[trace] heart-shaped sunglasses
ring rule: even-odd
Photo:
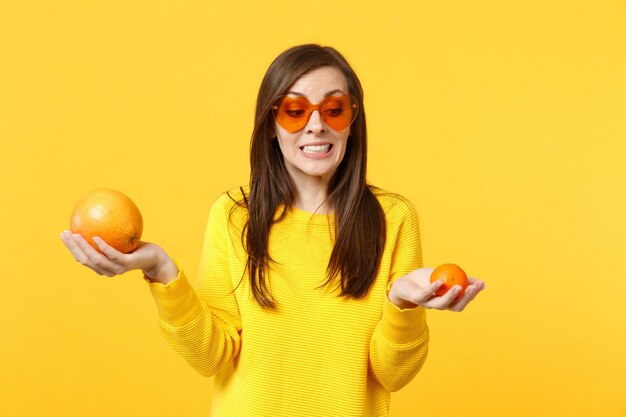
[[[319,103],[315,105],[310,103],[308,99],[302,96],[280,96],[275,99],[272,106],[272,113],[277,123],[284,129],[292,133],[296,132],[304,128],[307,124],[313,111],[317,110],[324,123],[333,130],[340,131],[345,129],[350,126],[355,119],[358,112],[358,100],[352,95],[346,94],[339,96],[330,95],[326,97]]]

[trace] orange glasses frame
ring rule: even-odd
[[[358,100],[354,96],[347,94],[340,96],[327,96],[319,103],[315,105],[311,104],[307,98],[301,96],[291,97],[286,95],[277,97],[272,106],[272,112],[275,120],[281,127],[291,133],[294,133],[304,128],[308,123],[313,111],[317,110],[325,124],[334,130],[338,131],[343,130],[350,126],[357,116],[358,110]]]

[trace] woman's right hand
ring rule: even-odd
[[[94,237],[95,242],[103,253],[100,253],[88,243],[84,237],[79,234],[73,234],[67,230],[60,234],[62,240],[76,261],[91,269],[100,275],[111,277],[122,274],[131,270],[140,269],[151,281],[166,284],[175,279],[178,274],[177,267],[173,261],[162,248],[155,244],[146,242],[141,242],[135,251],[127,254],[118,251],[98,237]]]

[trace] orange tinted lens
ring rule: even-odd
[[[304,128],[307,124],[311,114],[314,110],[318,110],[323,121],[333,130],[343,130],[350,126],[356,117],[358,110],[358,103],[356,98],[350,95],[344,95],[340,96],[328,96],[318,105],[313,105],[304,97],[295,97],[283,96],[278,98],[272,108],[273,115],[277,123],[284,129],[292,133],[296,132]]]
[[[320,113],[322,118],[327,125],[334,130],[345,130],[354,120],[357,113],[358,107],[356,99],[349,95],[344,95],[342,96],[327,96],[320,104]]]
[[[308,121],[311,111],[311,104],[305,97],[290,97],[286,96],[279,99],[278,104],[273,106],[273,114],[278,124],[286,130],[293,133],[304,128]]]

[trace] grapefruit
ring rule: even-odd
[[[99,188],[91,191],[80,197],[73,210],[70,221],[71,232],[81,234],[97,250],[102,253],[93,240],[93,236],[98,236],[119,251],[125,253],[130,253],[138,247],[143,229],[143,221],[140,211],[129,197],[118,191],[106,188]]]

